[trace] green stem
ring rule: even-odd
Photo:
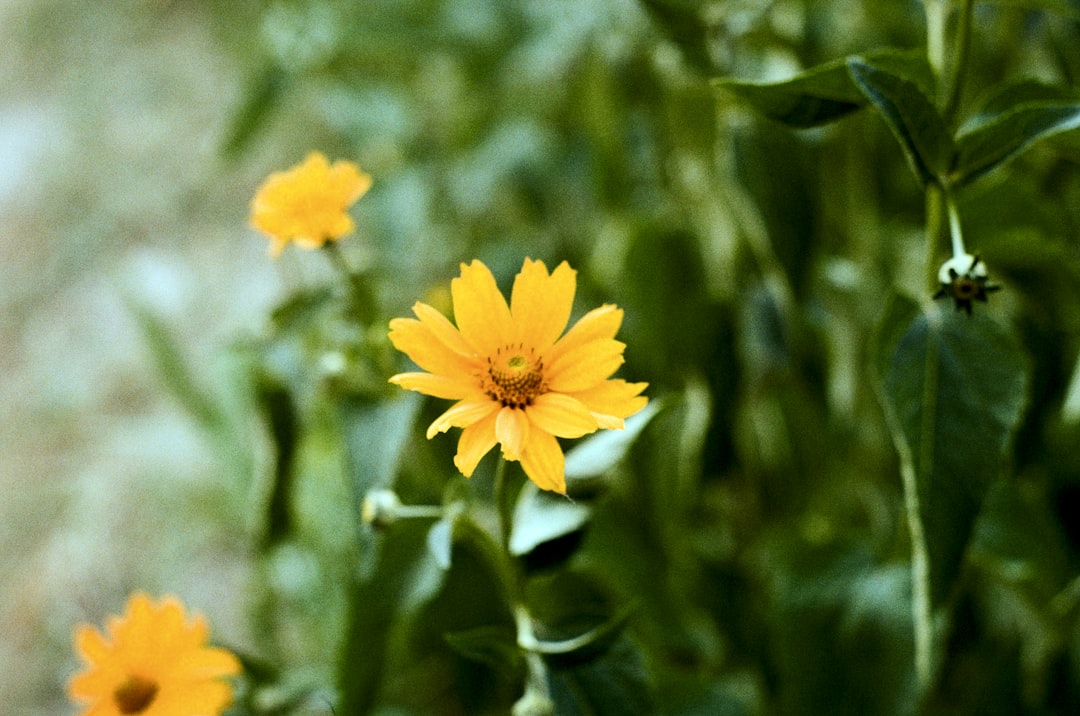
[[[956,258],[962,257],[967,254],[963,239],[961,226],[958,212],[955,203],[951,194],[945,193],[944,199],[946,206],[948,215],[950,231],[950,238],[953,257]]]
[[[944,189],[937,185],[929,185],[926,191],[926,263],[928,280],[932,290],[936,290],[938,283],[938,268],[940,264],[939,246],[943,246],[950,235],[946,194]]]
[[[498,520],[499,535],[504,550],[508,550],[511,526],[511,520],[508,508],[506,504],[506,469],[507,461],[500,456],[496,466],[493,482],[493,500]]]
[[[349,288],[352,306],[357,318],[361,324],[368,325],[374,321],[374,297],[368,284],[363,275],[353,270],[337,241],[329,241],[323,245],[323,250],[339,273],[345,280]]]

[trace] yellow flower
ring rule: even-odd
[[[321,248],[328,240],[336,240],[353,231],[354,223],[346,210],[369,190],[372,182],[370,175],[361,172],[356,164],[348,161],[337,161],[331,166],[323,154],[316,151],[309,154],[303,163],[284,171],[272,173],[257,190],[251,204],[251,225],[268,236],[271,242],[270,253],[276,259],[291,240],[305,249]]]
[[[483,456],[498,443],[505,459],[520,462],[527,476],[541,488],[565,494],[564,455],[556,438],[576,438],[600,429],[622,429],[625,418],[644,408],[648,399],[640,394],[648,384],[609,379],[622,363],[625,344],[615,340],[624,313],[613,305],[605,305],[586,314],[564,334],[570,316],[576,285],[576,272],[564,261],[550,275],[543,262],[526,259],[514,282],[509,307],[488,268],[479,261],[461,265],[461,275],[450,283],[456,326],[431,306],[418,302],[412,307],[416,317],[391,320],[389,340],[426,372],[400,373],[389,380],[403,388],[457,402],[428,427],[427,438],[453,427],[462,428],[454,465],[469,478]]]
[[[168,596],[156,604],[144,593],[135,593],[128,601],[126,613],[121,617],[111,617],[107,624],[108,637],[89,625],[80,625],[75,634],[76,650],[87,666],[69,682],[68,691],[71,698],[85,707],[80,716],[116,716],[138,714],[145,716],[219,716],[232,701],[232,686],[222,678],[240,674],[241,664],[233,654],[224,649],[206,646],[208,627],[204,617],[197,616],[187,621],[182,603]]]

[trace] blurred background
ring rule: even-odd
[[[627,380],[649,380],[652,396],[678,395],[681,444],[656,448],[634,473],[652,472],[613,514],[641,519],[641,559],[613,567],[616,591],[633,592],[653,559],[664,563],[663,585],[641,599],[671,611],[633,627],[669,713],[813,712],[852,678],[862,681],[840,713],[896,713],[910,683],[907,551],[895,459],[867,374],[867,341],[891,287],[926,292],[922,194],[881,121],[864,113],[827,128],[794,133],[717,99],[710,79],[778,80],[821,62],[883,46],[917,48],[924,43],[923,3],[867,0],[440,0],[118,1],[0,0],[0,673],[0,707],[11,714],[64,714],[73,625],[116,613],[131,589],[175,593],[211,619],[217,640],[258,652],[250,616],[265,574],[256,563],[250,497],[273,457],[265,423],[256,410],[245,351],[272,335],[274,307],[332,281],[326,257],[290,248],[276,263],[247,221],[248,201],[263,178],[316,150],[358,162],[376,184],[354,209],[358,233],[342,244],[349,262],[367,274],[384,318],[404,314],[418,297],[436,303],[460,262],[480,257],[507,284],[525,255],[580,269],[577,311],[608,301],[626,308]],[[984,563],[1037,570],[1038,609],[1003,587],[972,609],[971,623],[994,622],[994,640],[971,626],[975,671],[1013,674],[1003,705],[1076,703],[1076,643],[1060,644],[1039,611],[1075,575],[1080,464],[1070,444],[1079,410],[1067,401],[1080,321],[1076,286],[1080,141],[1070,134],[964,198],[965,222],[1006,286],[997,309],[1022,325],[1036,366],[1034,406],[1017,469],[1028,522],[1045,528],[1031,551]],[[981,3],[968,102],[992,84],[1024,76],[1073,87],[1080,72],[1076,3]],[[294,661],[302,662],[328,643],[320,635],[293,634]],[[618,552],[620,530],[599,528],[596,555]],[[326,318],[319,339],[348,345],[348,331]],[[313,503],[332,502],[341,490],[331,485]],[[960,699],[957,713],[975,712],[978,704]],[[321,536],[331,553],[342,536]]]

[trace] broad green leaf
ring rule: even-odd
[[[440,568],[444,570],[450,569],[452,558],[454,515],[450,514],[434,523],[430,528],[427,534],[427,544],[429,551]]]
[[[987,4],[1018,7],[1034,10],[1043,10],[1080,21],[1080,3],[1075,0],[987,0]]]
[[[632,607],[625,607],[606,621],[580,634],[562,639],[536,639],[534,643],[522,644],[525,648],[548,657],[563,657],[575,661],[587,660],[600,653],[606,651],[620,634],[634,611]]]
[[[625,455],[627,451],[647,424],[659,412],[664,402],[660,400],[651,400],[646,407],[626,420],[624,430],[605,430],[594,434],[566,453],[565,474],[568,481],[600,477],[616,465]]]
[[[548,673],[552,699],[555,703],[555,712],[561,716],[593,716],[601,713],[607,716],[638,716],[642,714],[657,713],[641,653],[627,637],[621,636],[604,655],[593,661],[568,668],[549,667]]]
[[[587,523],[592,511],[585,503],[569,501],[564,497],[540,490],[530,481],[521,490],[513,515],[513,525],[509,542],[509,550],[512,555],[519,556],[527,554],[543,543],[554,540],[581,529]]]
[[[1080,127],[1080,101],[1030,104],[1018,106],[957,137],[958,158],[951,179],[952,183],[957,186],[968,184],[1019,155],[1038,141],[1053,135]]]
[[[421,395],[407,391],[401,391],[395,398],[376,403],[359,400],[349,400],[344,403],[342,412],[349,462],[352,471],[356,495],[361,499],[366,492],[374,488],[391,486],[417,414],[423,401]]]
[[[343,637],[338,662],[337,688],[340,694],[339,713],[356,714],[372,712],[380,690],[391,666],[389,656],[395,624],[405,609],[410,606],[409,594],[416,591],[417,570],[408,567],[416,563],[423,564],[426,557],[423,534],[415,530],[391,530],[381,542],[381,547],[374,555],[375,563],[368,578],[353,583],[349,599],[350,605],[349,622]],[[442,583],[434,580],[428,593],[433,593]],[[436,570],[441,575],[446,574],[441,570]]]
[[[1067,543],[1052,512],[1051,500],[1040,490],[1013,480],[1003,480],[996,483],[987,496],[984,510],[978,521],[971,548],[973,561],[994,574],[1002,581],[1021,585],[1043,603],[1048,603],[1076,573],[1070,568]]]
[[[487,664],[494,668],[503,668],[513,663],[521,656],[515,632],[510,626],[498,625],[489,625],[466,630],[444,633],[444,639],[455,651],[467,658]]]
[[[914,506],[921,526],[923,543],[912,548],[925,551],[930,607],[941,604],[951,592],[974,529],[975,521],[990,484],[1002,474],[1010,443],[1025,406],[1028,385],[1026,357],[1013,331],[982,310],[970,316],[939,303],[921,308],[904,299],[895,299],[885,317],[876,347],[877,378],[893,437],[901,459],[901,469],[914,480],[914,494],[907,494],[909,507]]]
[[[795,128],[806,128],[822,125],[842,118],[866,105],[867,100],[848,72],[846,58],[812,68],[789,80],[777,83],[765,84],[720,80],[715,83],[716,87],[769,118]],[[914,51],[882,50],[865,55],[868,61],[898,76],[903,76],[918,80],[929,76],[924,53]]]
[[[847,69],[859,90],[882,117],[902,148],[912,170],[921,184],[940,183],[951,167],[956,150],[952,137],[942,117],[933,104],[913,82],[858,58],[847,60]]]
[[[959,130],[960,135],[966,134],[981,125],[1021,106],[1036,104],[1063,104],[1080,101],[1080,93],[1070,88],[1059,85],[1052,85],[1029,79],[1019,81],[996,87],[980,100],[978,108]]]

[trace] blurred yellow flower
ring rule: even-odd
[[[526,259],[514,282],[509,307],[488,268],[479,261],[461,265],[461,275],[450,283],[456,325],[432,307],[419,301],[412,307],[416,317],[391,320],[389,337],[393,344],[426,372],[400,373],[389,381],[410,390],[457,402],[428,427],[427,438],[453,427],[462,428],[454,465],[469,478],[483,456],[498,443],[505,459],[520,462],[527,476],[540,488],[565,494],[564,455],[556,438],[576,438],[600,429],[622,429],[625,418],[644,408],[648,399],[640,394],[648,385],[609,378],[623,362],[624,344],[615,340],[624,312],[610,304],[590,311],[566,332],[576,288],[576,272],[564,261],[550,275],[543,262]]]
[[[268,236],[271,242],[270,251],[273,257],[278,257],[290,241],[306,249],[320,248],[329,240],[336,240],[350,233],[354,227],[354,222],[347,212],[348,208],[367,192],[373,182],[371,176],[361,171],[355,163],[342,160],[331,165],[321,152],[310,152],[304,162],[287,170],[272,173],[257,190],[251,205],[251,225]]]
[[[241,666],[237,658],[225,649],[206,646],[209,626],[202,616],[186,619],[183,605],[176,598],[166,597],[156,604],[144,593],[135,593],[128,601],[126,613],[120,617],[110,617],[107,624],[108,637],[89,625],[80,625],[75,634],[76,651],[87,666],[68,683],[69,696],[84,707],[79,716],[116,716],[138,714],[145,716],[219,716],[232,702],[232,686],[222,678],[240,674]]]

